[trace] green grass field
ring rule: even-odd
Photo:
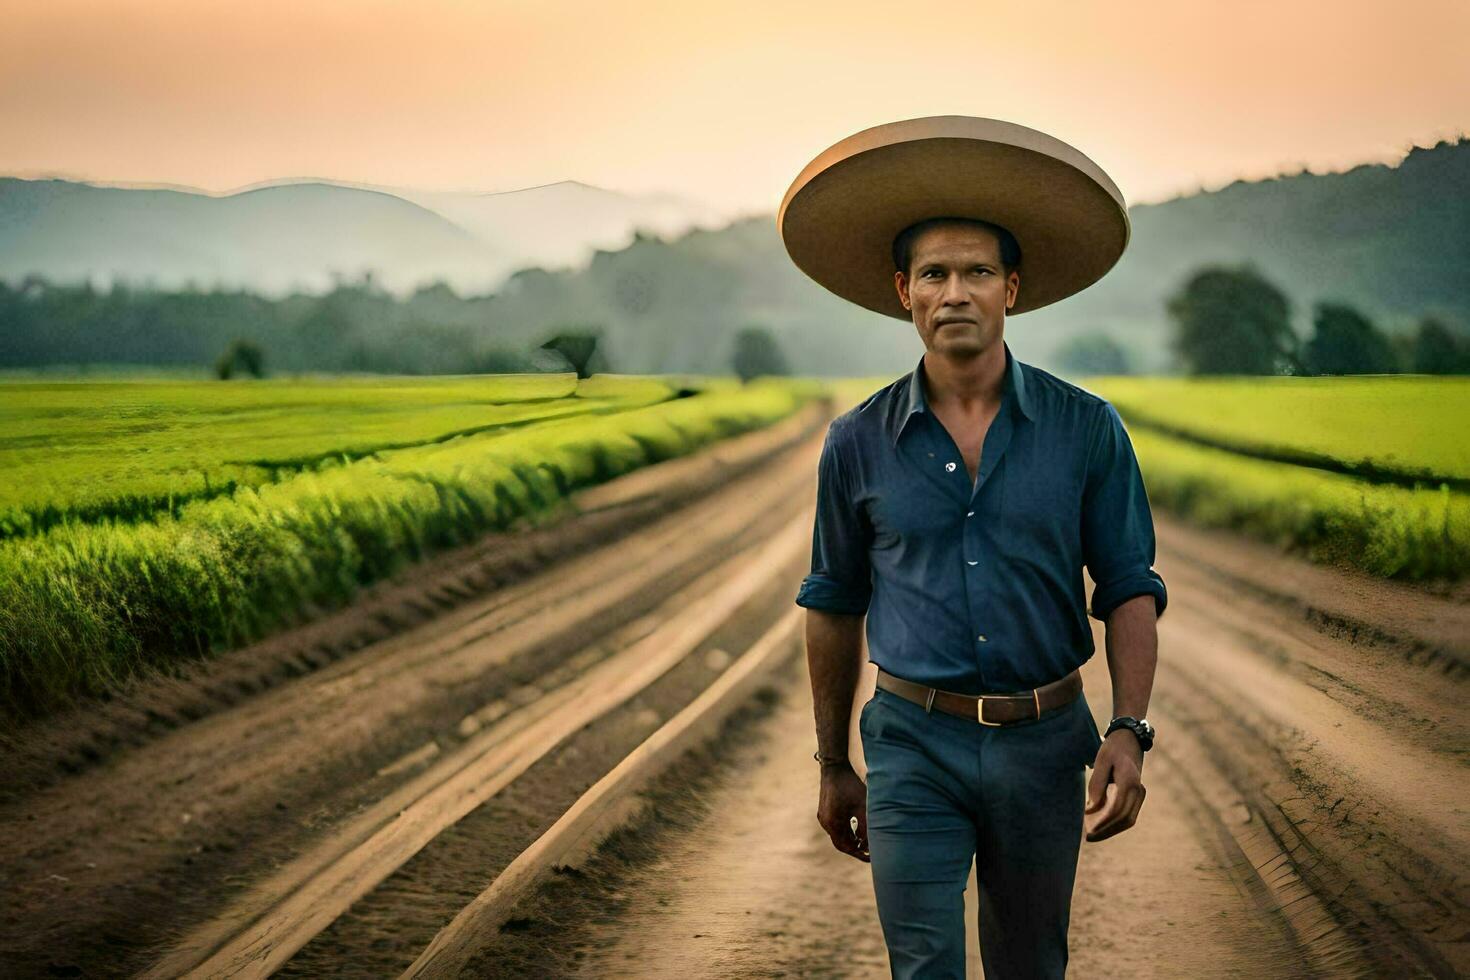
[[[573,374],[432,378],[267,380],[263,381],[25,382],[0,385],[0,539],[26,535],[69,520],[138,519],[176,511],[186,503],[284,479],[303,470],[486,431],[574,415],[622,411],[671,399],[674,391],[664,380],[603,375],[578,382]]]
[[[361,588],[436,550],[553,514],[570,492],[726,437],[774,423],[827,390],[820,382],[704,380],[693,397],[676,397],[676,386],[659,378],[540,375],[265,383],[19,383],[0,385],[0,423],[4,423],[0,492],[9,509],[9,536],[0,542],[0,712],[26,714],[50,709],[79,695],[104,693],[142,671],[239,646],[319,610],[344,604]]]
[[[1352,565],[1379,576],[1413,580],[1450,580],[1470,572],[1470,446],[1464,419],[1470,418],[1470,378],[1408,375],[1320,378],[1289,377],[1202,379],[1093,377],[1081,383],[1114,403],[1128,426],[1152,502],[1198,524],[1241,531],[1324,562]]]
[[[1470,414],[1470,377],[1399,375],[1393,376],[1228,378],[1224,379],[1093,377],[1083,384],[1112,402],[1130,426],[1141,426],[1246,455],[1339,471],[1403,485],[1448,482],[1463,489],[1470,484],[1470,440],[1464,434]]]
[[[601,376],[579,381],[567,374],[431,378],[314,378],[258,382],[16,379],[0,383],[0,715],[35,714],[79,697],[112,691],[135,675],[243,644],[351,599],[357,590],[426,555],[520,522],[553,519],[569,492],[786,417],[811,398],[831,393],[839,413],[893,379],[882,377],[826,382]],[[1321,561],[1351,564],[1377,575],[1411,580],[1456,579],[1470,570],[1470,442],[1461,435],[1470,407],[1470,378],[1084,378],[1083,385],[1111,400],[1124,415],[1155,505],[1199,524],[1242,531]]]

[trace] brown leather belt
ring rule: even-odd
[[[928,711],[932,708],[988,726],[995,727],[1038,718],[1045,711],[1068,704],[1081,693],[1083,685],[1079,670],[1075,670],[1058,680],[1033,690],[1010,694],[973,696],[945,691],[897,677],[878,667],[877,687],[924,706]]]

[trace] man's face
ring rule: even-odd
[[[978,354],[1002,337],[1005,312],[1014,304],[1019,286],[1019,271],[1005,273],[1000,261],[999,238],[988,230],[964,225],[939,225],[923,231],[914,243],[909,273],[895,272],[895,281],[901,301],[908,307],[926,348],[937,353],[962,356]]]

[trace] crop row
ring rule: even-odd
[[[1378,576],[1417,580],[1460,577],[1470,571],[1470,495],[1444,486],[1433,489],[1374,483],[1343,474],[1259,459],[1178,439],[1130,424],[1130,433],[1152,502],[1197,524],[1234,530],[1273,542],[1324,563],[1348,564]]]
[[[769,380],[742,387],[724,387],[631,410],[558,419],[394,451],[185,504],[174,515],[143,522],[69,523],[0,543],[0,712],[22,715],[48,709],[80,695],[111,691],[140,672],[239,646],[317,611],[346,603],[361,586],[390,575],[418,557],[550,512],[574,490],[786,417],[823,389],[815,383]]]
[[[301,470],[354,460],[382,452],[567,415],[624,410],[671,399],[675,391],[661,379],[598,375],[579,382],[571,373],[463,378],[315,379],[250,382],[17,383],[0,386],[0,539],[26,536],[66,522],[136,521],[174,514],[187,504],[292,477]]]

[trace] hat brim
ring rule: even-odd
[[[803,170],[785,195],[777,217],[778,229],[791,259],[808,276],[833,293],[870,310],[906,320],[913,316],[900,302],[894,283],[893,242],[900,231],[921,220],[944,216],[978,218],[1007,228],[1021,247],[1020,287],[1010,315],[1037,309],[1077,293],[1103,277],[1119,260],[1129,240],[1130,228],[1124,197],[1104,171],[1078,150],[1042,132],[1000,120],[963,116],[937,116],[890,123],[859,132],[827,149]]]

